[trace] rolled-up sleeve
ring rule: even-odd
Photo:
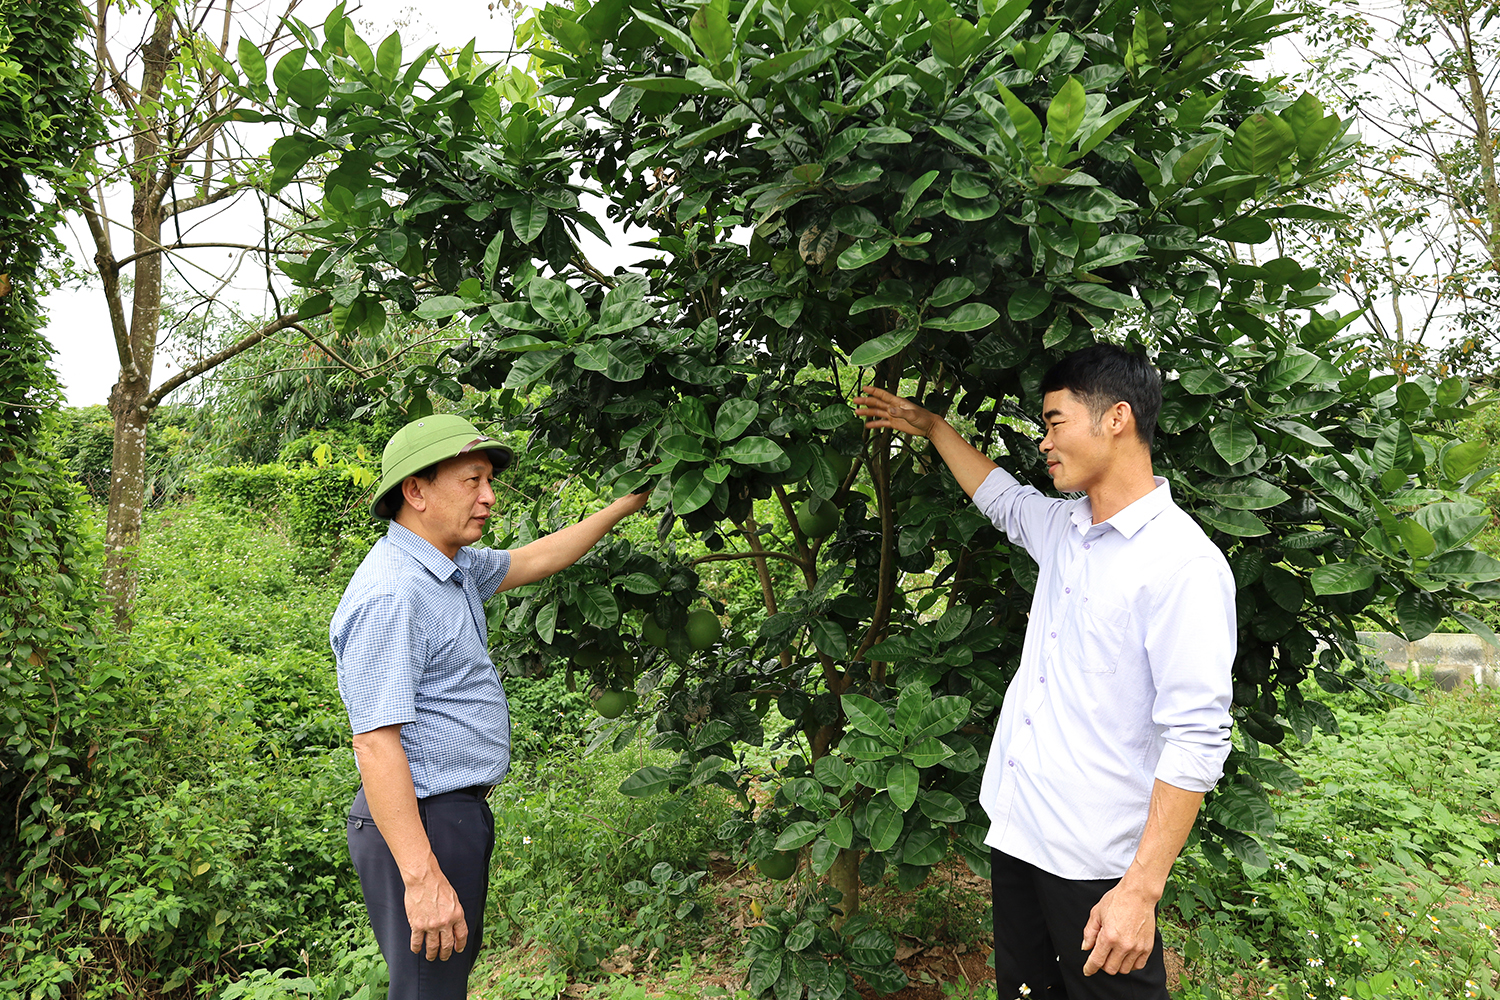
[[[474,579],[476,589],[482,600],[487,600],[495,594],[503,583],[511,564],[511,553],[507,550],[470,547],[466,550],[470,559],[470,571]]]
[[[1020,545],[1039,563],[1056,539],[1049,532],[1055,531],[1056,520],[1065,516],[1067,501],[1046,496],[1033,487],[1022,484],[1006,471],[996,467],[973,494],[973,503],[988,519],[1014,543]]]
[[[414,721],[417,688],[427,659],[427,640],[418,615],[408,602],[389,594],[373,595],[336,614],[330,636],[336,660],[338,685],[349,716],[352,732],[357,735],[392,725],[403,725]]]
[[[1163,730],[1165,744],[1154,773],[1156,779],[1187,791],[1207,792],[1218,782],[1230,748],[1232,684],[1231,671],[1237,645],[1235,585],[1223,561],[1200,555],[1174,572],[1163,588],[1147,628],[1146,649],[1157,692],[1151,717]]]

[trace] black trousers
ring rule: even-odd
[[[493,815],[483,797],[467,790],[446,793],[418,800],[419,813],[438,863],[456,892],[463,909],[469,935],[464,952],[454,952],[448,961],[431,960],[410,950],[411,929],[405,911],[405,887],[392,853],[375,825],[361,788],[350,807],[347,834],[351,858],[358,874],[373,929],[391,976],[388,1000],[462,1000],[467,994],[467,980],[481,945],[490,860],[494,841]]]
[[[1086,978],[1081,972],[1089,954],[1080,947],[1092,907],[1119,881],[1115,879],[1075,881],[1061,878],[992,848],[992,901],[994,921],[997,997],[1004,1000],[1025,996],[1027,1000],[1168,1000],[1162,938],[1157,932],[1154,948],[1144,969],[1112,976],[1102,971]]]

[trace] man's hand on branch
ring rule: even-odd
[[[938,425],[940,418],[929,411],[903,398],[877,387],[867,386],[862,389],[865,394],[852,399],[856,415],[865,419],[867,428],[887,428],[917,436],[928,437]]]

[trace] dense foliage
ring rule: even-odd
[[[33,4],[4,0],[0,5],[0,171],[0,379],[0,593],[0,796],[7,806],[0,839],[0,990],[19,967],[29,975],[66,977],[66,961],[73,957],[55,936],[57,928],[78,919],[88,906],[73,879],[73,867],[86,853],[87,789],[93,779],[93,716],[108,704],[111,667],[98,661],[90,540],[79,522],[80,495],[65,467],[45,445],[50,412],[61,403],[61,390],[51,369],[38,300],[47,284],[46,257],[58,247],[54,233],[60,214],[51,192],[67,178],[98,123],[87,113],[90,78],[75,42],[81,15],[74,5],[40,18]]]
[[[317,155],[331,160],[308,236],[320,249],[280,265],[346,330],[384,323],[387,307],[467,328],[474,341],[403,387],[418,413],[429,389],[454,396],[461,380],[484,392],[477,416],[518,419],[617,492],[649,484],[665,543],[676,520],[715,551],[689,565],[674,550],[611,546],[496,612],[513,636],[512,662],[531,670],[565,659],[604,689],[631,684],[650,700],[603,735],[623,746],[645,724],[678,763],[643,767],[620,790],[634,796],[717,783],[741,795],[755,776],[741,752],[767,739],[762,720],[774,702],[801,750],[777,774],[775,802],[724,827],[763,863],[797,850],[831,884],[750,940],[753,994],[844,996],[855,971],[881,990],[901,985],[890,941],[856,915],[861,882],[917,886],[950,851],[987,872],[977,785],[996,708],[1017,661],[1035,567],[974,512],[932,454],[852,422],[846,398],[861,383],[908,392],[957,419],[1024,478],[1045,485],[1032,446],[1039,376],[1060,353],[1108,336],[1150,346],[1168,377],[1156,468],[1229,557],[1240,589],[1234,711],[1243,743],[1197,828],[1211,861],[1261,863],[1277,817],[1266,790],[1294,779],[1258,749],[1337,724],[1299,682],[1314,674],[1326,690],[1370,685],[1352,636],[1360,617],[1394,605],[1397,629],[1422,636],[1456,608],[1500,575],[1500,563],[1467,545],[1488,519],[1468,492],[1490,475],[1482,446],[1452,440],[1449,422],[1467,415],[1468,383],[1374,373],[1316,270],[1240,249],[1269,241],[1273,223],[1337,217],[1300,199],[1346,166],[1347,126],[1309,93],[1293,98],[1243,69],[1289,18],[1265,3],[1188,0],[1167,6],[898,3],[665,3],[646,10],[610,1],[538,13],[539,92],[463,52],[405,62],[398,32],[372,47],[337,7],[320,31],[297,23],[298,46],[271,67],[250,65],[245,93],[288,130],[270,152],[281,185]],[[649,260],[607,276],[575,244],[582,191],[602,195],[612,216],[647,231]],[[734,607],[722,644],[690,621],[712,589],[708,566],[737,560],[756,563],[762,607]],[[523,542],[548,525],[541,509],[511,527]]]

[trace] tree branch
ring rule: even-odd
[[[225,361],[255,346],[272,334],[295,326],[303,320],[326,313],[327,308],[305,315],[298,313],[280,317],[232,345],[185,368],[163,383],[143,401],[142,405],[148,408],[156,408],[164,398],[181,385],[214,368]]]

